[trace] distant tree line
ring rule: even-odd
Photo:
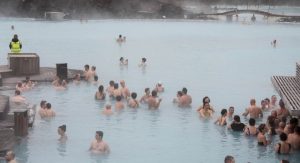
[[[175,11],[178,13],[181,13],[179,4],[186,1],[197,2],[209,5],[221,4],[240,5],[300,5],[300,0],[184,0],[120,0],[0,0],[0,16],[13,16],[36,17],[43,17],[46,10],[47,11],[59,11],[67,13],[75,17],[83,17],[89,15],[106,15],[112,17],[128,16],[135,13],[139,10],[141,5],[146,3],[159,6],[163,10],[162,13],[166,13],[168,10]]]

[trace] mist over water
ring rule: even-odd
[[[68,90],[64,92],[55,91],[50,85],[46,84],[39,85],[31,91],[24,94],[32,104],[38,104],[43,98],[50,102],[58,116],[50,120],[43,120],[37,117],[34,127],[29,132],[29,136],[16,146],[17,159],[22,162],[120,162],[125,160],[132,163],[149,162],[222,162],[225,156],[229,154],[234,155],[237,162],[277,162],[280,158],[274,152],[273,147],[278,140],[276,138],[268,148],[259,148],[255,139],[247,139],[242,135],[214,125],[213,122],[222,108],[227,108],[234,105],[236,114],[241,114],[249,104],[249,98],[255,98],[259,101],[276,93],[270,81],[271,75],[295,75],[295,62],[299,60],[299,48],[300,36],[298,24],[271,24],[263,23],[251,24],[216,22],[172,20],[95,20],[82,23],[78,21],[66,21],[58,22],[8,19],[0,21],[0,55],[0,64],[6,64],[6,54],[9,50],[8,45],[13,34],[17,33],[23,44],[23,52],[36,52],[40,57],[40,66],[55,67],[55,63],[68,63],[68,68],[83,69],[84,64],[96,65],[100,83],[107,87],[109,80],[119,81],[123,78],[130,90],[137,92],[139,99],[142,95],[145,87],[153,88],[158,81],[162,81],[166,91],[159,97],[163,99],[159,111],[150,111],[143,105],[137,111],[127,108],[122,112],[107,118],[101,114],[104,102],[94,101],[94,95],[98,86],[83,83],[78,86],[70,84]],[[110,145],[112,152],[109,156],[92,155],[87,150],[96,130],[104,130],[104,138]],[[209,96],[216,111],[213,120],[200,120],[195,110],[199,107],[204,96]],[[184,109],[179,108],[171,102],[177,93],[176,92],[186,86],[193,99],[192,108]],[[67,125],[68,142],[64,145],[58,144],[57,127],[63,124]],[[119,66],[119,57],[129,58],[129,64],[126,69]],[[148,65],[144,71],[137,66],[142,57],[146,57]],[[126,43],[119,45],[115,40],[119,34],[127,37]],[[297,152],[288,157],[290,161],[298,162],[300,158]],[[275,49],[270,43],[274,39],[278,39],[278,45]],[[14,31],[9,28],[12,24],[16,27]],[[2,92],[10,96],[14,92]],[[248,119],[242,118],[243,123]]]

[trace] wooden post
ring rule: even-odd
[[[21,109],[14,112],[14,119],[15,127],[14,125],[15,132],[15,136],[26,136],[28,133],[28,111],[25,109]]]

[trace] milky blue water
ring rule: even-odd
[[[245,25],[238,23],[186,21],[116,20],[90,21],[82,24],[78,21],[50,22],[27,20],[0,20],[0,64],[6,64],[6,54],[9,50],[8,45],[14,33],[18,33],[23,45],[23,52],[36,52],[40,57],[41,66],[55,67],[55,63],[68,63],[69,68],[82,69],[84,64],[96,65],[100,82],[107,86],[110,79],[118,81],[124,79],[130,90],[138,92],[138,98],[142,95],[145,87],[153,88],[157,81],[162,81],[166,91],[160,96],[163,100],[158,111],[149,111],[145,105],[136,110],[127,108],[122,112],[109,117],[100,114],[104,104],[93,99],[97,86],[83,83],[78,86],[70,84],[67,91],[57,91],[47,84],[41,84],[31,91],[24,94],[31,103],[38,104],[43,98],[51,103],[58,116],[53,119],[45,120],[37,117],[33,128],[29,130],[29,135],[16,146],[17,159],[21,162],[35,163],[40,162],[111,162],[149,163],[158,162],[188,162],[192,163],[211,162],[222,162],[225,156],[229,154],[234,156],[237,162],[250,162],[255,163],[276,162],[283,157],[276,155],[273,149],[278,139],[274,137],[271,145],[267,147],[258,147],[255,138],[248,138],[213,124],[221,109],[235,106],[237,114],[241,114],[248,105],[250,98],[255,98],[259,101],[276,93],[269,78],[273,75],[295,75],[295,64],[300,58],[300,25],[294,24],[270,24],[259,23],[251,25]],[[91,142],[94,138],[96,129],[104,131],[104,140],[110,145],[112,152],[107,156],[92,155],[87,151]],[[196,112],[197,107],[201,105],[202,98],[206,95],[210,97],[216,112],[212,120],[201,120]],[[182,109],[172,104],[172,100],[181,88],[186,86],[193,99],[192,108]],[[69,139],[65,145],[58,144],[57,126],[66,124]],[[129,68],[120,68],[118,60],[122,56],[129,59]],[[144,71],[137,66],[143,56],[148,59],[148,67]],[[295,153],[288,156],[282,156],[293,162],[300,162],[300,153]],[[127,36],[127,42],[120,46],[114,40],[120,34]],[[273,48],[270,43],[273,39],[277,39],[277,47]],[[15,27],[15,31],[9,30],[12,23]],[[12,91],[3,93],[12,95]],[[248,121],[242,117],[243,122]]]

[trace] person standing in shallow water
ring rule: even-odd
[[[18,36],[19,35],[15,34],[12,40],[9,45],[9,47],[12,53],[20,53],[22,48],[22,43],[19,41]]]
[[[107,153],[106,154],[110,153],[110,149],[107,143],[103,141],[103,132],[101,131],[96,131],[95,140],[93,140],[89,149],[91,151],[95,153],[105,153],[103,154]]]
[[[221,115],[215,122],[215,124],[217,124],[221,126],[226,126],[227,124],[226,120],[227,114],[227,110],[226,109],[222,109],[221,114]]]
[[[65,134],[66,130],[66,125],[61,125],[63,126],[59,126],[58,129],[58,133],[60,136],[60,138],[58,140],[61,142],[66,142],[67,140],[67,135]]]
[[[162,100],[163,99],[157,99],[157,93],[154,89],[151,93],[151,95],[148,99],[148,108],[151,109],[158,109]]]

